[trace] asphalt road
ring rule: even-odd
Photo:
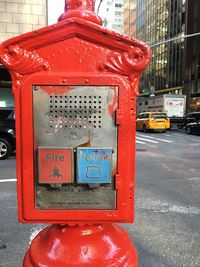
[[[200,188],[200,136],[188,135],[182,132],[175,131],[171,131],[166,133],[147,133],[137,132],[137,158],[135,208],[135,222],[133,225],[127,224],[122,225],[128,232],[138,251],[139,263],[139,267],[200,267],[200,200],[199,196]],[[0,161],[0,262],[0,266],[5,267],[18,267],[22,266],[23,257],[30,241],[36,235],[38,231],[44,227],[43,225],[23,225],[18,223],[17,218],[17,206],[15,189],[16,185],[14,179],[16,178],[15,171],[15,156],[5,161]]]

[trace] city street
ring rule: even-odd
[[[182,131],[171,130],[166,133],[149,133],[137,132],[136,161],[137,161],[136,180],[135,211],[135,223],[122,225],[128,232],[138,251],[139,263],[139,267],[187,267],[200,266],[200,200],[199,196],[200,188],[200,136],[196,135],[187,135]],[[30,242],[33,238],[45,225],[23,225],[18,223],[17,214],[15,160],[14,155],[7,160],[0,162],[0,258],[0,267],[21,267],[24,254]]]
[[[200,0],[97,0],[93,1],[89,0],[20,0],[12,1],[0,0],[0,263],[0,267],[21,267],[28,264],[40,267],[51,267],[50,260],[56,266],[60,267],[80,265],[90,267],[200,267],[200,48]],[[138,259],[138,266],[126,243],[126,233],[111,235],[112,230],[102,233],[100,223],[110,223],[111,219],[117,221],[127,232],[137,251]],[[53,225],[67,235],[66,240],[69,250],[56,232],[52,231],[53,241],[43,232],[38,235],[50,222],[56,222],[61,225]],[[42,245],[26,254],[37,234],[41,244],[45,243],[43,251]],[[96,231],[75,227],[80,223],[87,227],[93,227]],[[73,231],[81,231],[81,238],[76,238],[74,232],[69,239],[69,234]],[[63,230],[62,223],[72,223]],[[133,130],[137,128],[135,144]],[[132,220],[134,210],[134,223],[124,223]],[[149,129],[160,129],[155,133]],[[20,177],[16,178],[16,167]],[[25,254],[27,261],[22,264]],[[19,147],[19,155],[14,151]],[[21,161],[16,163],[16,155]],[[21,221],[30,223],[19,223],[18,216]],[[93,243],[89,244],[89,237]],[[73,244],[77,244],[77,251]]]

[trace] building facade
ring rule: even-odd
[[[123,18],[124,10],[124,1],[122,0],[109,0],[101,1],[103,0],[98,0],[95,2],[96,12],[102,18],[104,27],[115,31],[121,33],[123,33],[124,17]]]
[[[187,0],[186,6],[186,10],[187,10],[185,19],[186,21],[186,34],[189,35],[196,33],[194,36],[185,40],[185,44],[184,63],[184,70],[183,74],[184,86],[184,92],[189,100],[188,103],[188,109],[192,110],[196,110],[200,111],[200,48],[199,50],[200,44],[200,15],[199,17],[200,11],[200,1],[191,0]]]
[[[136,35],[136,1],[124,0],[124,33],[127,35],[135,37]]]
[[[107,26],[108,28],[118,32],[121,33],[123,32],[123,11],[124,9],[123,4],[123,0],[112,0],[114,1],[109,1],[111,2],[109,7],[107,11]]]
[[[5,1],[0,0],[0,43],[6,40],[21,34],[31,31],[35,30],[44,26],[47,24],[46,4],[46,0],[14,0]],[[11,91],[11,78],[8,72],[4,67],[4,66],[0,64],[0,109],[10,108],[14,107],[14,103]]]
[[[179,94],[186,94],[187,98],[187,111],[194,110],[190,103],[194,101],[194,98],[200,97],[200,50],[197,48],[200,47],[200,15],[200,1],[192,0],[134,0],[136,7],[136,37],[144,41],[150,45],[152,50],[152,60],[142,78],[140,90],[141,93],[148,93],[157,95],[166,93]],[[200,105],[195,107],[195,110],[200,109]]]
[[[3,41],[23,33],[31,31],[43,27],[46,23],[46,0],[14,0],[16,1],[11,0],[7,1],[6,0],[2,1],[2,0],[0,2],[0,42],[4,42]]]

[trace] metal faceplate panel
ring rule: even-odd
[[[117,160],[117,127],[115,123],[115,112],[118,106],[118,86],[54,86],[33,86],[33,102],[35,147],[37,151],[35,157],[35,162],[36,208],[41,209],[116,209],[116,194],[114,176],[115,176]],[[73,179],[71,183],[43,183],[39,183],[39,173],[38,152],[40,148],[61,150],[70,148],[73,152],[73,161],[76,164],[71,164]],[[92,149],[88,152],[90,155],[93,148],[101,152],[112,151],[110,158],[110,164],[99,166],[86,166],[86,169],[90,171],[90,175],[94,175],[101,166],[109,166],[110,170],[105,172],[110,173],[110,179],[104,177],[98,180],[98,175],[96,182],[91,182],[77,176],[79,171],[78,154],[79,148],[84,148]]]

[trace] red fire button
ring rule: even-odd
[[[71,148],[40,148],[39,146],[38,151],[38,155],[39,177],[39,183],[72,183],[73,181],[73,149]]]

